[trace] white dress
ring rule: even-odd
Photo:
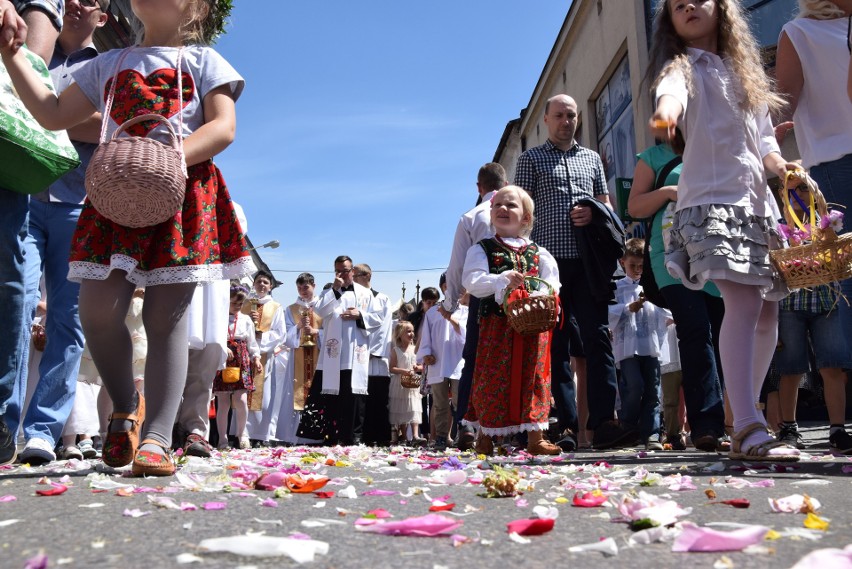
[[[419,389],[402,387],[400,374],[391,374],[389,390],[389,422],[393,425],[402,425],[410,423],[418,424],[422,422],[421,394]],[[412,369],[417,361],[413,343],[407,351],[402,351],[399,347],[394,346],[398,368]]]

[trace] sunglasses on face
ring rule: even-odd
[[[98,0],[78,0],[78,1],[82,6],[87,8],[91,8],[95,7],[100,8],[100,4],[99,6]]]

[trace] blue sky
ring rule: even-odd
[[[436,286],[441,270],[411,270],[446,266],[458,217],[476,202],[476,170],[492,159],[505,126],[526,106],[570,6],[570,0],[442,0],[426,3],[384,0],[305,2],[286,0],[236,1],[230,28],[215,46],[248,81],[237,106],[238,133],[235,143],[216,159],[234,196],[248,216],[248,233],[255,245],[278,239],[279,249],[261,249],[261,256],[284,284],[274,294],[284,303],[295,298],[294,280],[300,271],[314,271],[319,286],[331,279],[332,260],[341,253],[372,266],[374,287],[397,301],[404,280],[409,299],[419,278],[421,286]]]

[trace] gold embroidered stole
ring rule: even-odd
[[[314,336],[315,347],[300,347],[293,350],[294,382],[294,410],[299,411],[303,410],[310,389],[319,355],[319,338]],[[304,307],[296,302],[288,307],[293,321],[298,323],[301,319],[301,313]],[[314,312],[314,328],[320,329],[322,325],[322,319]]]

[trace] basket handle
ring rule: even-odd
[[[180,150],[180,147],[175,129],[168,119],[161,115],[152,113],[150,114],[140,115],[124,122],[114,131],[111,138],[114,139],[128,128],[143,121],[154,120],[163,123],[166,127],[172,139],[172,147],[176,150]]]
[[[553,295],[553,289],[552,285],[545,280],[538,277],[530,276],[524,276],[524,282],[531,281],[536,281],[542,283],[548,288],[549,294]],[[508,298],[512,291],[513,290],[506,290],[504,292],[503,303],[504,311],[507,307]]]
[[[806,186],[810,195],[810,225],[812,233],[816,234],[815,229],[817,229],[816,218],[817,213],[822,217],[827,215],[827,205],[824,196],[812,178],[803,170],[788,170],[785,175],[784,182],[780,190],[781,196],[785,206],[784,214],[788,225],[795,225],[804,231],[804,223],[794,211],[790,199],[789,191],[788,187],[792,178],[795,178]]]

